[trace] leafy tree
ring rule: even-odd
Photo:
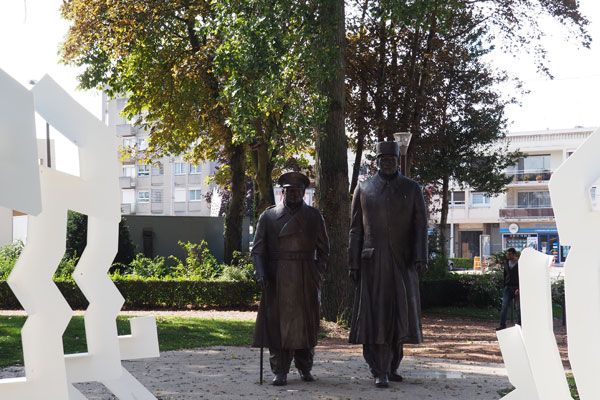
[[[310,83],[312,73],[305,66],[311,66],[312,46],[305,44],[318,41],[307,37],[315,13],[309,3],[256,1],[252,2],[225,1],[221,2],[162,0],[140,1],[95,1],[72,0],[63,4],[63,17],[73,23],[61,50],[64,62],[86,67],[79,79],[83,88],[103,88],[111,95],[127,93],[129,100],[124,112],[127,117],[138,119],[138,124],[150,132],[149,149],[138,156],[148,158],[169,154],[184,154],[189,161],[215,160],[224,153],[224,166],[216,180],[230,191],[225,230],[225,260],[230,261],[232,252],[241,246],[241,225],[244,206],[246,154],[250,152],[250,166],[259,196],[257,207],[259,212],[274,203],[272,172],[290,156],[306,150],[311,142],[313,125],[321,118],[322,99]]]
[[[66,249],[63,261],[72,260],[76,259],[82,255],[87,243],[87,215],[69,210],[67,220],[67,228]],[[113,262],[128,265],[134,259],[135,253],[135,246],[132,241],[126,220],[122,216],[119,226],[119,236],[118,251]],[[71,261],[71,264],[76,264],[76,261]]]
[[[357,12],[350,20],[349,29],[347,98],[349,123],[356,133],[350,140],[357,153],[351,187],[356,185],[363,148],[373,142],[392,138],[393,132],[408,131],[414,133],[408,156],[408,173],[423,183],[436,185],[442,198],[442,225],[446,221],[448,184],[451,179],[492,194],[500,192],[507,180],[501,171],[514,160],[515,155],[495,146],[505,130],[504,107],[515,99],[498,96],[498,84],[507,82],[507,75],[495,71],[481,60],[494,48],[488,43],[499,42],[504,50],[514,52],[525,50],[533,53],[540,71],[550,74],[543,62],[545,52],[540,40],[544,34],[537,22],[540,14],[556,18],[585,46],[589,46],[590,39],[586,29],[588,22],[579,12],[577,3],[567,0],[548,1],[538,0],[484,0],[478,1],[455,0],[405,2],[367,1],[358,3]]]

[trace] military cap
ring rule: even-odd
[[[392,141],[387,141],[382,142],[378,142],[376,145],[376,156],[379,157],[383,155],[393,155],[397,157],[399,157],[399,147],[398,142]]]
[[[279,186],[286,187],[293,186],[307,188],[310,183],[309,178],[305,175],[301,173],[293,171],[292,172],[285,173],[279,177],[278,182]]]

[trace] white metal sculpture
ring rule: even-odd
[[[551,297],[550,272],[549,268],[553,258],[527,247],[522,253],[519,262],[520,295],[522,327],[517,325],[511,328],[501,330],[497,334],[510,381],[516,389],[504,398],[514,400],[532,400],[571,399],[570,394],[564,370],[554,335]]]
[[[80,178],[40,166],[42,207],[39,216],[29,218],[28,242],[9,279],[9,284],[29,316],[22,332],[26,377],[21,379],[0,381],[0,398],[21,399],[80,399],[85,398],[71,385],[78,382],[101,381],[120,399],[154,399],[153,395],[122,368],[121,359],[158,357],[158,345],[155,320],[151,317],[131,320],[132,335],[118,338],[116,327],[116,318],[124,300],[107,273],[117,249],[120,214],[120,194],[118,184],[117,140],[103,124],[77,103],[47,75],[32,88],[35,109],[38,113],[79,148],[80,162]],[[72,311],[52,281],[52,276],[65,251],[67,210],[74,210],[88,215],[88,243],[73,274],[73,278],[90,303],[84,315],[88,353],[63,356],[62,335],[72,315]],[[23,111],[33,116],[33,108]],[[0,98],[4,98],[7,92],[0,91]]]
[[[600,213],[593,208],[590,191],[600,176],[600,165],[597,161],[597,151],[600,147],[600,130],[596,130],[553,174],[549,183],[550,192],[558,230],[561,238],[561,245],[572,245],[565,263],[565,295],[567,319],[569,359],[577,385],[579,395],[582,400],[600,399],[600,386],[597,382],[599,372],[600,346],[597,337],[600,327],[600,257],[598,250],[597,229],[600,225]],[[522,399],[559,400],[571,398],[565,378],[564,371],[553,333],[549,273],[550,257],[526,248],[519,261],[520,290],[523,328],[517,326],[498,332],[498,337],[510,380],[516,389],[503,398],[513,400]]]
[[[562,245],[572,245],[565,264],[565,288],[569,358],[581,400],[591,400],[600,399],[600,386],[597,381],[600,371],[600,343],[597,336],[600,331],[600,260],[598,232],[600,225],[600,213],[593,209],[590,189],[600,177],[600,164],[598,160],[598,149],[600,149],[600,130],[596,130],[561,166],[552,176],[549,185],[556,222]]]

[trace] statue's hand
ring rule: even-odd
[[[349,276],[353,283],[358,284],[360,281],[360,270],[355,269],[351,269],[350,271],[349,269]]]
[[[263,291],[267,288],[268,284],[268,280],[263,276],[259,276],[257,279],[257,281]]]
[[[416,261],[415,266],[417,270],[421,276],[425,275],[428,271],[428,267],[427,263],[423,262],[417,262]]]

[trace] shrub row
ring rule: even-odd
[[[253,281],[160,280],[120,278],[113,280],[125,299],[125,309],[195,309],[208,307],[230,309],[243,308],[253,305],[258,299],[261,293],[258,287]],[[501,273],[477,275],[452,275],[449,279],[422,281],[421,286],[421,308],[453,306],[468,306],[499,309],[501,302],[502,286]],[[73,309],[85,309],[89,303],[72,280],[54,282]],[[5,281],[0,281],[0,309],[21,309],[20,305]],[[553,284],[553,303],[560,305],[564,304],[564,288],[562,280]]]
[[[248,307],[257,300],[260,292],[256,284],[250,281],[235,282],[227,281],[203,281],[118,279],[113,281],[125,299],[124,309],[158,309],[162,308],[175,309],[194,309],[207,307],[232,309]],[[56,281],[56,285],[73,309],[85,309],[89,303],[73,281]],[[5,281],[0,281],[0,309],[20,309],[21,306]]]

